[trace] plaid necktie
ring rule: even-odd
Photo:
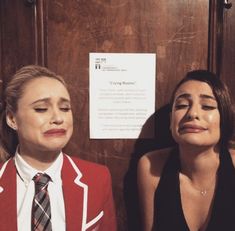
[[[47,174],[37,173],[33,178],[34,183],[35,181],[35,193],[33,201],[32,210],[32,231],[50,231],[52,230],[51,219],[51,212],[49,195],[47,189],[49,182],[51,179]]]

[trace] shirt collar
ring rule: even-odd
[[[49,175],[51,178],[52,182],[56,183],[57,182],[61,182],[61,172],[63,161],[63,155],[61,151],[58,156],[54,162],[53,162],[49,168],[44,171],[43,172],[36,169],[29,165],[21,156],[18,151],[19,150],[16,150],[15,157],[14,156],[16,168],[19,175],[26,185],[30,184],[29,183],[35,175],[39,172],[45,173]]]

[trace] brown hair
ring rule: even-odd
[[[36,78],[47,77],[55,79],[59,81],[66,87],[66,85],[63,78],[48,69],[47,68],[35,65],[28,65],[30,66],[25,66],[18,70],[8,83],[6,87],[3,95],[3,99],[0,118],[0,160],[6,160],[13,156],[14,156],[16,148],[18,144],[18,139],[16,131],[9,127],[6,122],[6,116],[8,112],[15,113],[17,112],[18,102],[24,92],[24,89],[27,83],[31,81]]]
[[[220,144],[221,148],[227,148],[230,140],[232,139],[234,132],[234,112],[232,109],[232,102],[229,90],[225,83],[221,81],[221,80],[218,76],[213,73],[206,70],[195,70],[187,73],[185,77],[178,83],[173,92],[171,101],[171,105],[172,107],[175,95],[175,94],[178,88],[184,83],[191,80],[194,80],[207,83],[211,88],[218,104],[218,108],[220,115],[221,120],[220,121],[220,133],[221,135],[220,140]]]

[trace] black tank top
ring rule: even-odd
[[[179,176],[180,164],[178,151],[174,151],[169,157],[164,167],[159,184],[155,193],[154,208],[155,208],[154,217],[154,222],[153,231],[190,231],[187,225],[183,212],[181,202],[179,183]],[[229,153],[227,150],[220,154],[220,163],[218,171],[218,176],[211,216],[206,231],[235,231],[235,170]]]

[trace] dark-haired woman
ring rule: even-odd
[[[160,231],[212,231],[235,230],[235,156],[234,152],[229,152],[228,145],[233,133],[233,116],[231,100],[227,87],[221,81],[218,77],[210,72],[202,70],[197,70],[188,73],[179,83],[173,91],[170,129],[173,137],[177,144],[177,147],[170,151],[154,151],[146,154],[140,159],[138,167],[138,181],[140,196],[141,207],[143,218],[143,231],[149,231],[153,230]]]

